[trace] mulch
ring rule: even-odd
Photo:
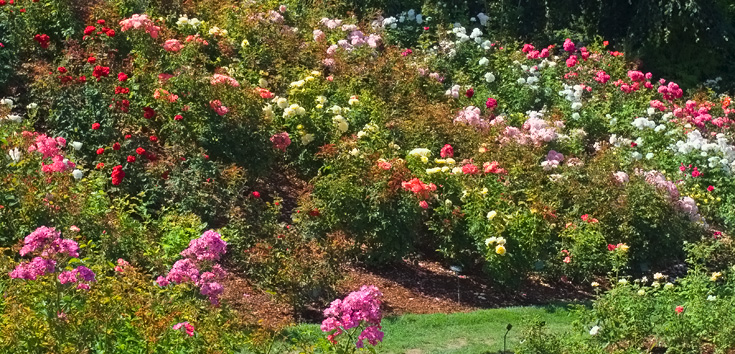
[[[407,314],[423,314],[468,312],[480,309],[516,306],[543,305],[586,301],[593,297],[592,289],[579,287],[567,282],[548,283],[532,276],[513,290],[509,290],[505,287],[493,286],[486,277],[470,275],[459,276],[439,263],[430,261],[406,261],[401,263],[379,269],[375,269],[358,266],[348,266],[346,277],[336,285],[340,298],[364,285],[375,285],[383,294],[383,313],[388,316]],[[299,322],[310,322],[317,323],[321,321],[323,308],[316,305],[307,312],[295,314],[292,307],[279,301],[277,296],[258,289],[245,279],[231,276],[224,285],[225,289],[222,299],[230,307],[240,313],[244,321],[262,328],[275,330]]]
[[[359,289],[362,285],[369,284],[377,286],[383,294],[384,310],[388,315],[396,315],[412,313],[419,314],[465,312],[486,308],[495,308],[513,306],[546,305],[556,303],[579,302],[591,299],[593,295],[590,288],[582,288],[567,282],[548,283],[532,276],[513,290],[493,286],[485,277],[469,275],[460,276],[436,262],[426,261],[406,262],[383,269],[369,269],[362,267],[349,267],[347,278],[338,284],[339,292],[345,294]]]

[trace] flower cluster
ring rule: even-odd
[[[79,246],[74,240],[61,238],[61,233],[54,228],[50,228],[42,225],[33,232],[25,237],[23,246],[19,252],[22,257],[31,254],[38,254],[29,262],[22,262],[16,266],[14,270],[9,273],[9,277],[17,279],[35,280],[40,276],[55,273],[56,267],[62,260],[79,257]],[[63,271],[59,274],[58,279],[61,284],[73,283],[77,283],[77,289],[89,289],[89,283],[95,281],[95,274],[89,268],[79,265],[76,269]]]
[[[461,123],[473,126],[480,129],[485,129],[489,127],[489,123],[485,119],[481,118],[481,114],[480,109],[474,106],[469,106],[461,110],[454,119],[454,124]]]
[[[210,106],[218,115],[223,116],[229,113],[229,108],[223,105],[221,101],[219,100],[214,100],[210,102]]]
[[[360,290],[351,293],[342,300],[338,299],[334,300],[324,312],[326,318],[321,325],[321,331],[330,333],[327,338],[335,345],[337,342],[336,338],[343,333],[362,328],[355,344],[357,348],[363,348],[365,339],[371,345],[376,345],[383,340],[384,333],[381,330],[382,313],[380,308],[382,293],[374,286],[362,286]]]
[[[215,305],[219,305],[219,295],[223,294],[224,288],[220,282],[226,277],[226,272],[220,265],[215,262],[220,260],[221,256],[226,253],[226,242],[222,240],[220,234],[209,229],[198,238],[190,241],[188,248],[182,251],[179,255],[186,257],[175,262],[171,269],[165,277],[159,276],[156,280],[157,284],[163,287],[171,284],[192,283],[200,288],[200,293],[208,298],[211,304]],[[201,270],[208,266],[210,270],[201,272]]]
[[[186,334],[190,337],[194,335],[194,331],[195,329],[193,325],[188,322],[182,322],[174,325],[172,327],[173,330],[179,330],[182,328],[184,328]]]
[[[547,155],[546,160],[541,163],[541,165],[545,171],[548,171],[557,168],[561,162],[565,159],[564,155],[551,149]]]
[[[432,183],[426,184],[417,178],[414,178],[409,181],[401,183],[403,188],[412,192],[420,199],[425,200],[430,198],[431,192],[436,191],[436,186]]]
[[[283,132],[281,133],[275,134],[271,136],[270,140],[273,144],[273,147],[280,150],[285,152],[287,147],[291,144],[291,140],[289,136],[288,132]]]
[[[146,33],[150,34],[151,38],[157,38],[160,31],[160,27],[154,25],[152,20],[150,20],[146,14],[141,15],[139,14],[134,14],[130,18],[120,21],[121,31],[124,32],[134,29],[144,29]]]
[[[235,79],[229,76],[220,74],[214,74],[211,79],[210,82],[211,85],[216,85],[223,84],[228,85],[234,87],[240,87],[240,86],[239,82]]]

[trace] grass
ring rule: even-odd
[[[537,319],[544,321],[552,332],[562,333],[571,330],[572,315],[564,305],[551,305],[540,307],[513,307],[483,310],[467,313],[418,315],[406,315],[382,320],[385,334],[384,342],[378,348],[378,353],[395,354],[472,354],[501,353],[503,349],[503,338],[508,324],[514,325],[507,338],[507,350],[511,351],[518,345],[524,325],[528,320]],[[295,328],[296,332],[304,333],[320,331],[318,325],[300,325]]]

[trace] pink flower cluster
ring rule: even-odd
[[[481,113],[480,109],[474,106],[468,106],[459,112],[453,121],[456,124],[461,123],[473,126],[480,129],[485,129],[489,127],[489,123],[485,119],[481,118]]]
[[[454,151],[452,146],[448,144],[445,144],[440,151],[440,155],[442,158],[453,157],[454,155]]]
[[[677,185],[673,182],[669,181],[661,172],[655,170],[644,172],[644,178],[647,183],[656,187],[659,189],[666,191],[671,200],[676,201],[678,200],[680,195]]]
[[[407,182],[402,182],[402,186],[403,188],[412,192],[420,199],[424,200],[429,198],[431,196],[431,192],[436,191],[436,185],[432,183],[426,184],[416,177]]]
[[[190,337],[194,335],[194,331],[195,329],[193,325],[188,322],[182,322],[174,325],[172,327],[173,330],[179,330],[183,327],[185,330],[186,334]]]
[[[430,72],[429,74],[429,70],[424,68],[417,68],[418,71],[421,76],[427,76],[432,79],[437,81],[438,82],[443,82],[445,78],[440,73],[436,72]]]
[[[695,200],[690,197],[684,197],[675,204],[678,208],[689,216],[690,220],[694,222],[703,221],[703,217],[699,214],[699,210]]]
[[[38,151],[43,154],[43,158],[49,158],[55,156],[59,154],[59,148],[66,146],[66,140],[62,137],[51,138],[43,134],[37,136],[35,142],[28,148],[28,152]]]
[[[46,173],[58,172],[62,172],[72,170],[75,168],[75,164],[67,159],[66,159],[61,155],[57,155],[52,158],[52,164],[45,165],[42,161],[42,171]]]
[[[537,59],[544,58],[548,57],[550,53],[549,50],[553,46],[549,46],[549,48],[545,48],[540,51],[535,49],[534,45],[529,44],[525,44],[523,47],[522,52],[527,53],[527,59]]]
[[[382,294],[377,287],[371,285],[369,286],[362,286],[360,290],[351,293],[342,300],[338,299],[334,300],[324,312],[326,318],[321,325],[321,331],[330,333],[327,337],[329,341],[335,344],[337,343],[335,338],[346,331],[363,326],[365,326],[359,335],[355,344],[357,348],[363,348],[365,339],[371,345],[376,345],[383,340],[384,334],[381,330],[382,313],[380,307]]]
[[[703,218],[699,213],[699,211],[695,201],[689,197],[680,198],[680,194],[677,185],[673,182],[667,180],[665,176],[660,172],[654,170],[643,173],[642,171],[637,171],[638,174],[644,174],[646,182],[658,188],[667,192],[668,196],[677,208],[688,214],[691,220],[695,222],[704,222]]]
[[[342,25],[342,20],[338,19],[321,18],[320,23],[324,25],[328,28],[331,29],[335,29],[340,26]]]
[[[629,175],[625,172],[621,171],[617,171],[619,172],[614,173],[613,176],[617,184],[621,185],[626,183],[629,182]]]
[[[53,228],[41,226],[33,232],[25,237],[23,246],[19,252],[20,256],[25,256],[34,253],[40,254],[28,262],[22,262],[16,266],[14,270],[9,273],[10,278],[32,280],[36,280],[38,276],[54,273],[56,269],[57,261],[63,256],[71,258],[79,258],[78,245],[74,240],[61,238],[61,233]],[[78,282],[77,289],[89,289],[89,282],[95,281],[95,274],[89,269],[83,266],[79,266],[72,271],[64,271],[59,274],[58,279],[61,284],[74,283]]]
[[[88,268],[84,266],[79,266],[71,271],[63,271],[58,275],[58,279],[61,284],[74,283],[78,283],[77,289],[82,289],[89,290],[89,283],[96,281],[94,272]]]
[[[280,132],[282,133],[275,134],[271,136],[270,140],[273,144],[274,148],[278,149],[284,152],[285,152],[287,147],[291,144],[291,141],[288,132]]]
[[[535,145],[539,146],[545,143],[553,141],[557,136],[556,129],[553,127],[546,121],[535,115],[533,115],[523,124],[523,128],[529,132],[531,142]]]
[[[175,39],[170,39],[164,42],[163,46],[164,50],[168,51],[169,52],[176,52],[180,51],[183,47],[183,45],[179,40]]]
[[[550,170],[558,167],[561,162],[565,159],[564,155],[554,150],[550,150],[547,155],[546,160],[541,163],[541,165],[546,172]]]
[[[120,21],[121,31],[123,32],[128,31],[134,29],[145,29],[146,33],[150,34],[151,38],[157,38],[160,30],[160,27],[154,25],[152,20],[149,19],[146,14],[141,15],[137,14],[133,14],[130,18]]]
[[[462,166],[462,170],[463,174],[468,175],[474,175],[480,172],[477,166],[472,163],[468,163]]]
[[[220,74],[214,74],[211,79],[210,82],[211,85],[225,84],[234,87],[240,87],[240,86],[239,82],[235,79],[229,76]]]
[[[191,282],[200,288],[200,294],[207,296],[209,301],[214,305],[219,305],[219,295],[223,294],[224,288],[220,282],[226,277],[226,272],[219,264],[213,263],[220,260],[221,256],[226,253],[226,242],[222,240],[220,234],[209,229],[198,238],[190,241],[189,247],[180,253],[181,256],[186,257],[175,262],[166,277],[160,276],[156,279],[156,283],[160,286],[165,287],[171,283],[178,284]],[[199,272],[201,268],[211,264],[210,271]]]
[[[500,174],[507,174],[507,172],[505,169],[501,168],[500,167],[499,163],[497,161],[493,161],[491,162],[487,162],[483,164],[483,168],[485,173]]]
[[[366,44],[371,48],[377,48],[380,43],[382,39],[379,35],[375,34],[370,34],[366,36],[362,31],[358,30],[354,30],[349,33],[346,39],[339,40],[337,44],[345,50],[350,51],[355,48],[360,47]]]
[[[201,237],[190,241],[189,247],[180,253],[180,256],[192,258],[198,262],[203,261],[218,261],[222,255],[226,253],[226,242],[222,240],[220,235],[212,230],[208,230],[203,233]]]
[[[25,237],[24,241],[24,245],[18,253],[22,256],[39,251],[43,257],[51,257],[57,254],[65,254],[71,257],[78,257],[78,246],[76,242],[70,239],[61,239],[61,233],[55,230],[55,228],[49,228],[45,226],[41,226],[33,232]]]
[[[595,81],[600,82],[598,83],[604,84],[610,80],[611,78],[609,74],[602,70],[600,70],[596,73],[595,80]]]
[[[9,273],[9,277],[17,279],[36,280],[38,276],[41,276],[55,272],[56,261],[40,257],[36,257],[27,263],[20,263],[14,270]]]
[[[697,102],[692,100],[688,100],[683,107],[678,107],[674,105],[673,113],[675,117],[684,119],[700,128],[704,128],[706,123],[708,122],[720,128],[729,126],[732,122],[732,120],[726,116],[714,118],[710,113],[711,106],[706,104],[697,104]]]
[[[214,100],[210,102],[210,106],[218,115],[223,116],[229,113],[229,108],[223,105],[221,101],[219,100]]]
[[[661,95],[662,93],[663,98],[669,101],[673,101],[675,99],[681,98],[683,95],[683,91],[677,84],[673,82],[669,82],[668,85],[660,85],[657,90]]]
[[[521,129],[511,126],[507,126],[499,139],[502,144],[506,144],[512,141],[525,145],[530,143],[539,146],[552,141],[557,138],[557,128],[564,128],[563,121],[556,121],[553,126],[548,122],[542,119],[543,115],[538,112],[531,112],[529,117],[523,125]],[[494,125],[506,124],[504,120],[500,120],[496,118],[492,123]]]

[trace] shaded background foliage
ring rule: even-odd
[[[653,72],[657,76],[669,78],[689,88],[707,80],[722,76],[721,90],[732,90],[735,86],[728,82],[735,78],[735,71],[731,70],[728,58],[735,54],[735,2],[727,0],[522,0],[458,1],[442,2],[434,0],[395,1],[389,0],[353,0],[339,2],[344,12],[354,11],[357,16],[368,16],[379,10],[388,16],[413,8],[417,9],[447,5],[472,15],[482,12],[490,16],[489,29],[504,40],[532,42],[540,45],[563,42],[564,38],[570,37],[577,42],[584,42],[600,36],[612,44],[612,50],[624,51],[629,59],[641,60],[641,70]],[[337,3],[333,0],[314,0],[305,2],[314,5]]]

